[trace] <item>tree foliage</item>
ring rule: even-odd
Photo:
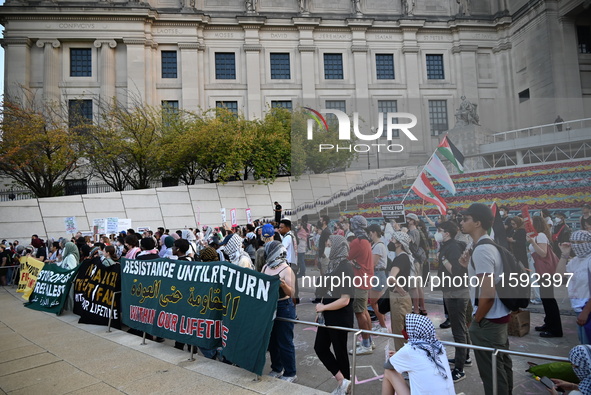
[[[33,98],[24,102],[7,98],[3,103],[1,127],[0,158],[0,173],[10,177],[20,184],[32,190],[37,197],[45,197],[58,196],[63,194],[65,179],[76,169],[80,153],[78,144],[79,136],[75,128],[70,128],[68,124],[67,111],[56,103],[47,103]],[[30,97],[33,95],[23,95],[23,97]]]

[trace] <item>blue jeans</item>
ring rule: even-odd
[[[300,278],[304,276],[305,276],[306,269],[305,258],[305,253],[298,253],[298,270],[297,277]]]
[[[271,369],[276,372],[284,372],[283,376],[288,377],[292,377],[296,375],[296,366],[295,349],[293,339],[294,324],[289,322],[275,320],[273,324],[268,350],[271,358]],[[295,308],[291,298],[278,301],[276,317],[295,319]]]

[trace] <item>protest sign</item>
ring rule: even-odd
[[[225,208],[221,208],[220,211],[222,220],[222,224],[226,222],[227,219],[226,214],[226,210]]]
[[[42,262],[31,257],[24,256],[20,258],[20,275],[18,287],[16,292],[23,293],[22,298],[28,301],[31,294],[35,286],[38,277],[45,264]]]
[[[37,280],[34,290],[25,306],[35,310],[37,310],[60,314],[63,308],[69,292],[72,281],[79,267],[69,270],[53,264],[46,264],[41,271]]]
[[[248,208],[244,211],[246,211],[246,216],[248,225],[249,224],[253,224],[251,210],[252,209]]]
[[[74,217],[66,217],[64,220],[65,228],[67,233],[71,233],[72,234],[76,233],[78,228],[77,227],[76,218]]]
[[[93,230],[94,234],[106,234],[107,232],[107,222],[106,218],[95,218],[97,219],[93,219]]]
[[[393,219],[397,223],[401,224],[406,222],[405,212],[403,204],[396,204],[392,205],[382,205],[381,208],[382,214],[384,221],[388,222]]]
[[[108,325],[111,304],[114,295],[113,313],[111,325],[115,328],[121,328],[120,295],[115,293],[121,290],[120,269],[120,265],[116,264],[109,266],[104,266],[98,257],[91,260],[87,259],[80,265],[77,277],[74,282],[74,307],[73,312],[80,316],[79,323],[102,325]]]
[[[107,224],[106,234],[117,234],[118,232],[119,226],[119,219],[116,217],[108,217],[110,218],[106,218]]]
[[[231,218],[231,226],[233,227],[238,225],[237,218],[237,213],[235,208],[230,210]]]
[[[118,218],[118,232],[125,231],[129,230],[127,229],[132,229],[132,221],[133,220],[129,219]]]
[[[235,364],[261,376],[265,363],[265,356],[268,345],[278,298],[279,279],[225,262],[202,263],[161,259],[147,261],[123,259],[121,264],[122,290],[121,300],[123,323],[135,329],[157,336],[210,349],[224,347],[222,355]]]

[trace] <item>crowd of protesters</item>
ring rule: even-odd
[[[435,221],[423,215],[424,220],[437,230],[430,234],[424,221],[416,213],[408,213],[404,224],[393,222],[371,224],[361,215],[332,219],[322,215],[316,224],[311,224],[305,214],[297,224],[285,218],[266,224],[256,222],[242,227],[221,226],[171,231],[164,228],[137,233],[132,228],[117,235],[93,237],[77,235],[70,240],[64,239],[45,241],[33,234],[29,245],[3,242],[0,246],[1,267],[16,265],[20,256],[30,255],[39,260],[65,268],[74,268],[87,258],[100,257],[104,265],[118,264],[121,257],[142,260],[164,258],[201,262],[224,261],[281,278],[276,317],[297,319],[296,306],[299,302],[299,279],[306,275],[306,263],[312,260],[325,280],[315,291],[317,321],[329,327],[318,327],[314,347],[319,359],[337,380],[335,394],[347,394],[351,384],[347,332],[329,328],[333,326],[353,328],[356,320],[358,328],[378,333],[395,333],[406,338],[396,338],[384,375],[382,393],[454,393],[453,384],[466,378],[464,367],[472,364],[468,349],[457,347],[453,359],[448,360],[443,347],[435,337],[434,325],[427,317],[423,288],[430,274],[431,260],[437,267],[437,275],[457,278],[490,276],[498,278],[504,268],[500,254],[495,246],[487,242],[495,218],[490,208],[482,204],[474,204],[462,211],[450,210]],[[580,344],[590,344],[589,270],[591,259],[591,207],[584,205],[580,221],[580,231],[572,232],[563,213],[552,214],[546,209],[531,216],[537,236],[531,237],[526,233],[521,215],[510,216],[507,207],[500,207],[500,215],[505,227],[504,242],[517,259],[534,274],[541,267],[535,261],[553,253],[559,256],[559,265],[576,276],[568,286],[572,306],[576,314]],[[468,283],[463,286],[442,287],[446,320],[439,327],[450,328],[455,342],[504,349],[509,347],[507,329],[511,311],[500,301],[494,287],[483,281],[477,290]],[[294,323],[275,319],[270,338],[271,376],[291,382],[297,380]],[[543,304],[545,314],[544,325],[535,328],[543,338],[562,337],[563,329],[557,304],[551,287],[540,287],[540,293],[531,295],[531,304]],[[510,393],[513,386],[511,358],[505,354],[499,354],[497,362],[498,393]],[[475,355],[486,394],[492,390],[492,360],[489,352],[475,351]],[[357,356],[374,353],[375,345],[370,334],[364,333],[355,347]],[[332,277],[373,279],[330,288]],[[0,268],[1,285],[9,285],[14,278],[14,268]],[[216,358],[216,350],[199,349],[205,357]],[[412,282],[411,277],[424,278],[424,282]],[[385,308],[378,302],[388,297]],[[177,342],[175,347],[183,350],[185,345]],[[275,212],[281,214],[280,205]]]

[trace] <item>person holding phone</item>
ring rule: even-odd
[[[578,345],[571,349],[569,355],[569,359],[575,373],[580,380],[579,385],[562,380],[553,378],[551,380],[553,385],[552,387],[545,376],[541,381],[547,388],[549,393],[556,395],[560,392],[566,392],[571,395],[581,394],[586,395],[591,394],[591,346],[587,345]]]

